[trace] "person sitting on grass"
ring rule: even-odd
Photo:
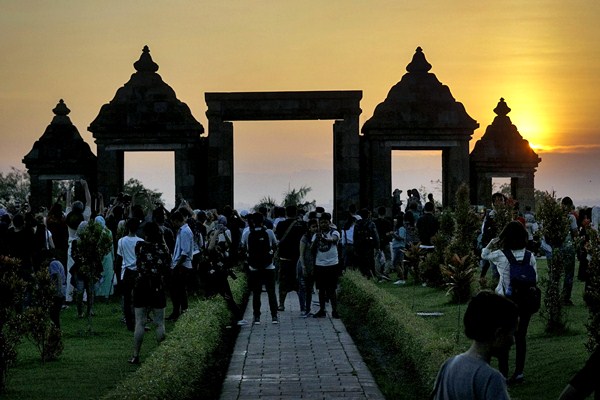
[[[488,291],[482,291],[472,298],[468,306],[463,319],[465,334],[472,342],[470,348],[464,353],[452,357],[445,361],[438,373],[431,398],[436,400],[491,399],[496,400],[509,399],[505,378],[500,372],[489,365],[491,358],[509,349],[513,343],[518,320],[518,310],[516,304],[504,297]]]

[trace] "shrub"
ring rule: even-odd
[[[26,286],[26,282],[22,278],[19,273],[20,269],[20,260],[8,257],[0,256],[0,391],[4,390],[9,369],[15,361],[17,356],[16,348],[21,341],[21,326],[23,319],[20,313],[22,309]]]
[[[119,384],[116,388],[103,398],[107,399],[176,399],[192,398],[211,399],[218,398],[223,374],[226,370],[234,339],[233,330],[225,328],[231,324],[232,316],[223,299],[219,296],[204,300],[200,300],[192,304],[188,311],[179,318],[175,327],[168,337],[140,367],[136,372]],[[237,302],[245,301],[247,292],[246,278],[239,273],[239,278],[232,283],[232,291]]]
[[[600,237],[597,231],[588,226],[589,244],[588,253],[591,257],[588,268],[586,285],[584,295],[584,299],[589,312],[588,322],[586,325],[588,332],[588,340],[586,346],[591,353],[600,343]]]
[[[56,359],[62,353],[63,347],[60,329],[54,325],[50,318],[50,309],[52,305],[54,290],[47,268],[43,268],[34,274],[31,292],[31,301],[29,307],[23,312],[23,322],[20,328],[23,334],[31,340],[39,351],[42,362]]]
[[[340,312],[347,328],[352,331],[364,330],[369,338],[369,347],[382,346],[381,352],[386,355],[386,371],[393,375],[400,369],[413,373],[417,389],[416,399],[424,397],[431,391],[439,366],[453,353],[453,344],[445,338],[439,337],[426,322],[415,315],[411,310],[392,295],[387,293],[355,271],[347,271],[340,280]],[[380,378],[394,383],[386,386],[378,382],[387,398],[398,398],[399,394],[394,391],[399,390],[396,378],[384,376]]]
[[[546,286],[543,307],[540,314],[546,321],[546,331],[550,333],[562,332],[566,327],[566,325],[560,290],[560,281],[564,271],[564,259],[567,255],[563,245],[569,233],[569,227],[568,220],[563,209],[553,193],[546,192],[542,197],[541,202],[538,206],[538,220],[540,221],[542,233],[546,242],[552,247],[552,251],[551,256],[548,260],[549,276]]]

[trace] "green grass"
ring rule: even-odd
[[[75,306],[61,312],[61,320],[63,335],[64,350],[58,360],[41,363],[39,354],[31,342],[24,340],[18,350],[17,364],[9,370],[9,379],[6,391],[1,397],[5,400],[68,399],[97,399],[112,389],[124,378],[132,374],[138,368],[126,362],[132,355],[133,333],[128,331],[121,321],[121,310],[119,301],[115,299],[109,303],[100,302],[95,305],[96,315],[93,319],[93,334],[87,333],[87,320],[76,318]],[[141,352],[142,360],[147,358],[157,346],[153,330],[146,333]],[[167,322],[167,337],[175,324]]]
[[[574,285],[573,298],[575,306],[566,308],[568,325],[567,333],[559,336],[550,336],[544,333],[545,323],[538,313],[534,315],[529,327],[527,343],[528,349],[525,370],[526,381],[522,384],[509,388],[512,400],[543,399],[556,399],[566,384],[577,370],[582,367],[588,355],[584,346],[587,339],[587,331],[585,326],[589,314],[582,299],[583,283],[576,280]],[[465,351],[471,343],[462,333],[462,316],[465,310],[465,305],[459,306],[449,303],[449,299],[442,290],[410,285],[397,287],[390,283],[380,283],[379,287],[391,294],[410,307],[413,312],[443,312],[443,317],[423,317],[441,336],[453,339],[456,353]],[[538,260],[538,270],[541,276],[547,275],[547,268],[545,260]],[[514,369],[514,347],[512,350],[510,367]],[[497,368],[497,364],[494,359],[491,364]],[[382,382],[383,386],[394,382]]]

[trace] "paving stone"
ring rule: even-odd
[[[288,296],[285,303],[286,311],[278,313],[280,322],[277,326],[270,323],[266,292],[261,294],[263,324],[241,327],[221,394],[221,400],[270,399],[294,400],[299,399],[357,399],[383,400],[384,398],[356,348],[342,321],[328,318],[317,319],[300,317],[298,301],[294,292]],[[252,320],[252,297],[244,316],[248,320]]]

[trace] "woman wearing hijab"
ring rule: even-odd
[[[101,216],[97,216],[94,221],[103,227],[103,233],[110,238],[111,246],[110,251],[104,256],[102,261],[103,271],[100,281],[96,284],[95,291],[95,295],[98,297],[104,297],[107,301],[113,290],[114,270],[113,266],[114,264],[114,245],[112,233],[106,226],[105,219]]]

